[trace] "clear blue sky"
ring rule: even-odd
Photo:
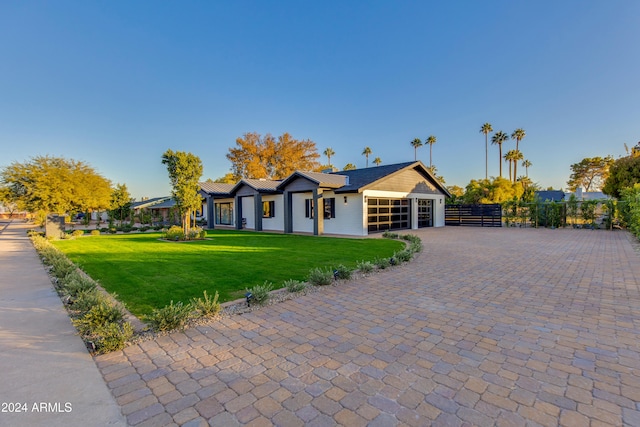
[[[571,165],[586,157],[624,154],[624,143],[631,146],[640,140],[640,0],[336,1],[26,1],[3,0],[0,7],[0,166],[46,154],[84,160],[113,182],[126,183],[134,197],[166,195],[171,191],[161,156],[166,149],[189,151],[203,159],[204,179],[222,177],[231,167],[225,156],[237,137],[247,132],[278,135],[288,132],[298,139],[313,139],[320,153],[330,146],[336,153],[331,162],[340,168],[350,162],[364,168],[363,148],[367,146],[386,164],[414,160],[411,139],[436,135],[432,160],[449,185],[465,186],[471,179],[485,177],[484,136],[478,132],[485,121],[508,133],[521,126],[528,133],[519,148],[533,164],[528,175],[543,187],[566,187]],[[498,148],[490,145],[489,175],[498,176]],[[418,149],[418,158],[429,165],[429,147]],[[505,143],[504,150],[515,148],[514,142]]]

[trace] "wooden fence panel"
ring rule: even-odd
[[[502,208],[500,204],[485,204],[481,205],[445,205],[445,226],[464,226],[487,227],[502,227]]]

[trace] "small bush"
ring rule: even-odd
[[[423,247],[421,242],[412,242],[409,246],[409,250],[410,250],[415,253],[417,253],[421,252]]]
[[[290,279],[284,282],[284,286],[288,291],[293,293],[302,291],[307,288],[305,287],[307,286],[305,282],[297,281],[299,280]]]
[[[118,229],[114,227],[110,227],[108,230],[108,231],[110,234],[114,234],[117,233]]]
[[[99,328],[108,323],[120,322],[123,318],[124,314],[122,308],[119,304],[114,304],[105,300],[101,300],[98,304],[93,306],[88,312],[78,319],[73,320],[73,323],[80,332],[81,334],[86,335],[90,334]]]
[[[83,230],[75,230],[70,234],[74,237],[79,237],[84,235],[85,234]]]
[[[388,231],[386,231],[383,233],[383,237],[385,238],[394,239],[398,239],[400,234],[392,232]]]
[[[124,348],[126,342],[132,338],[133,334],[133,328],[129,322],[119,323],[113,322],[109,322],[94,330],[92,334],[86,338],[90,340],[94,343],[97,353],[107,353],[113,351],[119,350]]]
[[[99,230],[95,229],[97,230],[92,230],[90,233],[91,236],[97,236],[101,234],[100,230]]]
[[[185,236],[184,232],[182,228],[178,226],[173,226],[167,230],[164,234],[164,238],[167,240],[176,241],[185,240]]]
[[[92,291],[96,290],[96,286],[94,282],[81,276],[76,273],[70,275],[65,278],[61,287],[63,295],[69,295],[75,298],[79,294],[85,292]]]
[[[72,272],[76,269],[75,265],[65,257],[58,253],[58,257],[51,259],[52,272],[54,276],[60,279],[64,278],[68,274]]]
[[[362,260],[364,261],[359,261],[356,266],[359,271],[364,274],[366,274],[371,273],[374,269],[375,268],[374,264],[369,261],[366,261]]]
[[[334,270],[334,278],[339,279],[347,280],[351,279],[352,272],[352,270],[341,264]]]
[[[145,232],[149,230],[150,229],[152,228],[149,226],[143,226],[139,229],[141,232]]]
[[[213,298],[209,298],[205,289],[203,298],[195,298],[191,300],[191,304],[194,309],[203,317],[212,317],[216,315],[220,312],[220,305],[218,302],[219,295],[217,291],[215,293]]]
[[[378,268],[383,270],[389,268],[391,265],[390,259],[388,258],[377,258],[375,261],[375,263]]]
[[[411,260],[413,256],[413,252],[407,249],[396,252],[393,257],[394,258],[395,258],[398,263],[400,263],[407,262]]]
[[[72,298],[72,306],[73,310],[77,311],[83,314],[91,310],[92,307],[99,304],[106,299],[105,298],[104,295],[99,292],[95,287],[94,289],[81,291],[75,294],[75,298]]]
[[[332,270],[324,270],[319,268],[315,268],[310,271],[309,275],[308,282],[316,286],[324,286],[332,284],[334,278]]]
[[[265,281],[263,285],[256,285],[246,291],[249,292],[253,295],[253,301],[258,304],[262,305],[269,301],[270,293],[273,289],[273,284],[267,281]]]
[[[151,315],[147,317],[148,322],[156,331],[164,331],[176,329],[183,329],[186,323],[190,320],[192,308],[190,304],[184,305],[181,301],[174,304],[172,300],[170,304],[160,309],[154,309]]]
[[[402,239],[411,243],[417,243],[421,244],[421,240],[418,236],[410,234],[406,234],[401,236]]]

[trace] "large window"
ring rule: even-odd
[[[427,199],[418,199],[418,227],[433,227],[433,200]]]
[[[233,225],[233,203],[215,203],[215,224],[224,225]]]
[[[371,232],[410,228],[410,201],[407,199],[375,199],[369,198],[367,202],[368,206],[368,231]]]
[[[273,218],[275,215],[274,205],[274,201],[264,201],[262,202],[263,212],[263,218]]]
[[[326,219],[335,218],[335,198],[328,198],[322,199],[323,205],[323,218]],[[314,218],[314,211],[313,207],[314,207],[313,199],[305,199],[305,218]]]

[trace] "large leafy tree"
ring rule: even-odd
[[[502,203],[509,200],[520,199],[524,193],[524,188],[521,182],[514,183],[505,178],[499,177],[491,180],[471,180],[466,187],[465,193],[462,197],[463,202],[471,204],[496,203]]]
[[[487,123],[483,124],[479,132],[485,134],[485,179],[488,179],[488,134],[492,132],[493,131],[492,126],[491,124],[487,122]]]
[[[121,224],[128,215],[130,214],[132,202],[133,200],[127,188],[126,184],[122,184],[118,183],[113,190],[111,196],[111,203],[110,210],[111,218],[118,218]]]
[[[432,158],[432,146],[436,143],[437,139],[434,135],[430,135],[426,140],[426,144],[430,145],[429,146],[430,152],[430,167],[433,167]]]
[[[368,167],[368,159],[370,154],[371,156],[372,152],[371,148],[367,146],[368,147],[365,147],[362,153],[362,155],[364,155],[366,159],[366,167]]]
[[[523,128],[519,128],[514,131],[513,131],[511,135],[511,139],[515,139],[516,141],[516,152],[519,152],[519,142],[526,136],[526,132]],[[515,177],[517,177],[517,161],[515,161],[514,164],[514,180],[515,182]],[[516,155],[516,157],[520,157],[518,156]]]
[[[633,187],[640,182],[640,155],[633,155],[633,152],[632,155],[618,159],[610,166],[608,176],[602,189],[604,193],[617,198],[621,198],[624,189]]]
[[[85,162],[60,157],[44,156],[37,156],[24,163],[15,162],[0,171],[0,182],[6,193],[6,198],[16,203],[19,209],[38,214],[43,217],[50,213],[67,214],[105,210],[110,208],[111,188],[111,182],[99,174]]]
[[[508,135],[502,131],[499,131],[493,135],[492,140],[492,144],[494,145],[498,145],[499,147],[499,162],[500,178],[502,178],[502,144],[509,139]]]
[[[570,166],[572,172],[569,180],[567,184],[570,191],[575,191],[578,187],[582,187],[586,191],[595,191],[602,188],[609,174],[609,168],[615,162],[611,156],[603,157],[585,158],[579,162]]]
[[[172,195],[176,202],[176,206],[182,219],[182,223],[185,235],[188,238],[191,227],[191,214],[201,207],[202,200],[199,191],[199,180],[202,175],[203,167],[200,158],[188,152],[183,152],[179,151],[175,152],[170,149],[162,155],[162,163],[166,165],[172,187]]]
[[[320,166],[318,160],[319,156],[315,143],[310,140],[297,140],[287,133],[275,138],[269,134],[263,137],[256,133],[247,133],[236,139],[236,148],[231,148],[226,156],[232,164],[232,174],[236,181],[243,178],[258,178],[281,179],[286,177],[297,170],[304,170],[308,171],[317,170]]]
[[[411,144],[414,149],[414,160],[417,160],[417,149],[423,145],[422,141],[419,138],[415,138],[415,139],[411,141]]]

